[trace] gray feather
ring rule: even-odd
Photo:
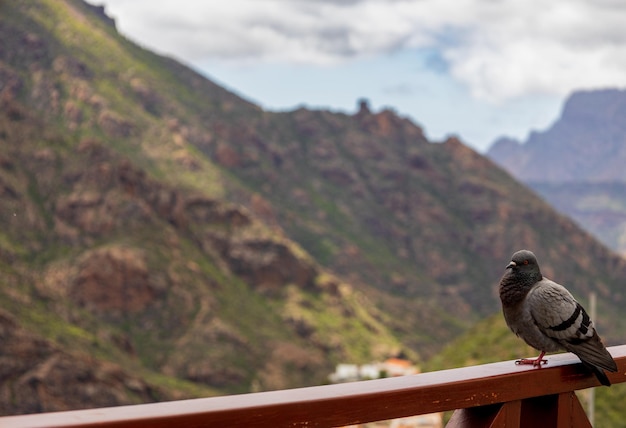
[[[523,250],[515,253],[500,283],[500,295],[505,319],[511,330],[533,347],[544,352],[553,352],[560,349],[564,349],[577,355],[586,367],[590,368],[603,385],[611,385],[602,369],[617,372],[616,363],[603,344],[588,314],[566,288],[542,276],[536,257],[531,251]]]

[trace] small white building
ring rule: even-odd
[[[359,365],[355,364],[349,364],[343,363],[337,365],[334,373],[329,376],[329,380],[333,383],[337,383],[350,382],[360,380],[360,374]]]
[[[383,377],[391,377],[415,374],[419,373],[419,369],[409,361],[397,358],[390,358],[383,362],[372,363],[360,365],[343,363],[336,366],[335,372],[329,376],[329,380],[333,383],[339,383],[356,381],[360,380],[377,379]]]
[[[388,377],[411,375],[419,373],[419,369],[409,361],[397,358],[390,358],[383,362],[372,363],[360,365],[343,363],[336,366],[335,372],[329,375],[329,380],[333,383],[340,383]],[[360,425],[353,427],[374,428],[381,428],[385,427],[394,428],[441,428],[443,424],[442,413],[435,413],[402,418],[386,421],[382,421]]]

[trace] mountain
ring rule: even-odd
[[[173,61],[149,53],[124,40],[98,10],[80,2],[1,2],[0,25],[0,184],[1,224],[5,225],[0,234],[0,301],[10,321],[2,342],[2,408],[8,413],[62,410],[70,408],[300,386],[323,382],[337,361],[367,361],[401,353],[416,359],[415,353],[401,344],[386,325],[387,316],[374,309],[365,296],[326,270],[286,236],[279,226],[261,223],[246,207],[227,201],[226,193],[253,195],[191,145],[187,139],[210,138],[211,129],[187,127],[181,120],[189,115],[198,122],[219,114],[219,120],[234,121],[259,113],[259,109],[220,88]],[[14,398],[29,391],[22,388],[32,378],[31,404]],[[84,382],[90,395],[71,390],[71,384]],[[99,368],[115,362],[114,380]],[[84,368],[84,375],[71,375],[74,362]],[[27,348],[17,339],[22,333],[32,342]]]
[[[621,282],[626,272],[625,263],[493,163],[453,138],[441,143],[428,142],[419,126],[390,110],[371,112],[365,103],[352,115],[303,108],[279,113],[265,111],[170,58],[158,56],[121,37],[102,9],[77,1],[0,1],[0,223],[0,293],[2,330],[0,408],[9,414],[292,387],[322,383],[337,362],[367,362],[399,354],[420,363],[478,319],[500,310],[494,288],[511,254],[522,246],[536,251],[546,269],[583,298],[590,289],[598,291],[602,323],[614,325],[605,335],[613,343],[625,340]],[[18,406],[13,399],[25,384],[33,385],[31,405]],[[80,375],[67,372],[74,364],[84,368]],[[29,339],[22,349],[20,337]]]
[[[626,124],[623,119],[626,115],[626,90],[608,89],[592,91],[581,91],[573,93],[566,101],[559,119],[548,129],[542,132],[531,132],[524,144],[508,138],[498,139],[487,152],[488,156],[498,162],[516,177],[525,182],[549,182],[553,183],[574,182],[601,182],[626,181],[626,172],[623,167],[626,160]]]
[[[568,215],[614,250],[626,255],[626,193],[624,187],[626,180],[626,172],[623,167],[626,162],[626,126],[623,119],[626,115],[626,91],[614,89],[576,92],[569,97],[558,120],[548,129],[542,132],[532,132],[524,143],[504,137],[493,143],[487,155],[540,194],[561,212]]]

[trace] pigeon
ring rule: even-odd
[[[593,372],[602,385],[610,386],[611,384],[604,371],[617,372],[617,366],[614,360],[603,344],[587,312],[573,297],[565,287],[542,276],[536,257],[531,251],[523,250],[514,253],[500,282],[499,291],[504,317],[509,328],[529,345],[541,352],[536,359],[522,359],[515,362],[519,364],[531,364],[538,367],[548,362],[543,358],[546,353],[563,349],[577,355],[584,366]]]

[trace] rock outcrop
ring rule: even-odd
[[[156,401],[166,398],[166,393],[149,385],[139,376],[130,374],[117,365],[110,362],[100,361],[86,354],[77,354],[66,352],[49,341],[31,334],[20,326],[18,320],[4,310],[0,310],[0,414],[19,414],[60,411],[89,407],[106,407]]]

